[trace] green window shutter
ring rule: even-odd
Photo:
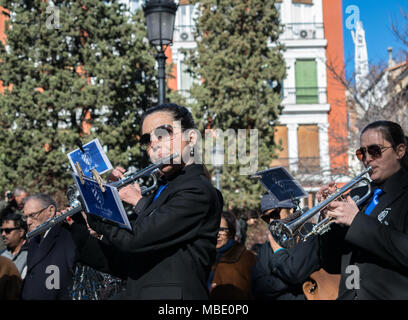
[[[296,92],[296,104],[313,104],[318,103],[317,73],[317,65],[315,60],[297,60],[295,64],[295,70]]]

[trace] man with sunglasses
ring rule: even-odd
[[[302,289],[302,285],[309,277],[313,272],[319,270],[318,242],[316,237],[307,242],[297,244],[292,248],[286,250],[276,243],[268,230],[268,241],[259,248],[257,253],[257,262],[255,266],[252,270],[252,287],[255,298],[263,300],[304,300],[305,298]],[[268,224],[275,220],[291,220],[294,216],[293,210],[297,206],[290,201],[279,201],[270,195],[266,193],[261,199],[261,209],[262,213],[261,218]]]
[[[22,289],[21,298],[24,300],[66,300],[70,299],[69,289],[71,288],[73,279],[73,269],[76,257],[76,249],[71,234],[66,228],[65,224],[59,224],[48,230],[42,234],[30,239],[28,244],[27,267],[27,274],[24,280]],[[47,220],[55,215],[57,207],[55,200],[47,194],[35,194],[27,198],[23,210],[24,214],[23,218],[27,223],[28,231],[31,231]]]
[[[372,167],[369,173],[371,180],[372,196],[359,208],[350,196],[346,201],[333,201],[329,207],[327,214],[334,220],[335,224],[327,234],[321,236],[322,263],[333,273],[341,273],[338,299],[408,299],[408,166],[407,143],[403,130],[398,124],[390,121],[377,121],[368,125],[362,132],[360,139],[361,147],[356,151],[356,155],[365,167]],[[332,189],[332,184],[321,189],[318,194],[318,199],[322,197],[325,191]]]
[[[24,204],[24,200],[28,195],[27,191],[21,187],[16,187],[13,192],[9,191],[5,192],[4,199],[0,201],[0,220],[5,216],[11,213],[16,213],[22,215],[22,209]],[[2,241],[0,241],[0,253],[5,249],[5,247]]]
[[[22,219],[21,215],[14,213],[10,213],[3,218],[0,231],[3,241],[6,247],[6,250],[2,252],[1,256],[3,256],[13,261],[17,268],[20,273],[22,279],[24,279],[26,271],[27,257],[27,247],[25,237],[26,232],[27,228],[25,223]]]

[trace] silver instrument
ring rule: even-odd
[[[312,235],[320,235],[330,230],[330,225],[335,222],[332,218],[328,217],[325,218],[314,226],[311,232],[310,232],[304,236],[300,232],[301,229],[306,222],[311,218],[327,207],[330,203],[338,199],[351,189],[356,185],[362,182],[366,183],[368,187],[368,192],[360,199],[353,198],[356,202],[357,206],[359,206],[371,196],[371,187],[369,179],[364,176],[371,170],[371,167],[367,167],[364,171],[342,187],[338,189],[329,197],[297,218],[285,224],[282,220],[276,220],[269,224],[269,229],[275,241],[281,246],[285,248],[289,248],[295,245],[295,239],[299,239],[305,241]]]
[[[141,192],[142,196],[148,192],[156,188],[159,169],[165,165],[170,163],[175,158],[180,155],[176,152],[168,157],[162,159],[158,162],[154,163],[139,171],[131,174],[124,178],[115,182],[110,183],[109,185],[117,188],[118,189],[122,188],[134,182],[143,177],[150,175],[153,180],[152,185],[148,187],[146,186],[141,186]],[[62,222],[67,218],[83,210],[81,202],[79,200],[79,192],[76,187],[72,187],[68,190],[67,195],[70,205],[72,208],[60,215],[56,215],[43,223],[36,228],[32,231],[26,234],[26,239],[29,239],[45,232],[45,231]]]

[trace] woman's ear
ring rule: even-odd
[[[188,141],[191,147],[193,147],[197,144],[197,140],[198,138],[196,130],[192,129],[190,131],[189,129],[188,136]]]
[[[398,159],[401,160],[404,156],[406,152],[406,145],[402,143],[401,144],[397,146],[396,150],[397,156],[398,154]]]

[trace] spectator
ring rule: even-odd
[[[44,233],[31,239],[28,244],[27,269],[27,274],[24,280],[21,297],[25,300],[32,300],[36,299],[45,300],[70,299],[69,289],[72,285],[73,270],[75,259],[75,246],[70,233],[63,224],[58,224]],[[56,214],[56,203],[49,195],[43,194],[37,194],[27,198],[24,207],[24,220],[27,220],[28,231],[32,231],[38,226]]]
[[[223,212],[221,217],[220,228],[218,233],[216,249],[217,249],[216,263],[213,265],[208,282],[210,294],[210,299],[216,300],[235,299],[248,299],[252,298],[250,283],[250,271],[256,261],[255,255],[246,249],[245,246],[234,240],[235,234],[235,216],[230,212]]]
[[[9,259],[0,255],[0,300],[17,300],[20,294],[21,286],[22,281],[18,270],[15,264]]]
[[[27,247],[26,243],[25,236],[27,229],[26,223],[22,220],[22,216],[18,214],[14,213],[10,213],[3,218],[3,219],[0,231],[1,231],[2,239],[6,247],[6,249],[1,255],[11,260],[15,263],[17,268],[20,273],[22,279],[24,279],[26,271],[27,257]]]
[[[257,248],[267,240],[268,225],[263,221],[259,218],[259,214],[257,210],[252,210],[248,212],[248,216],[247,225],[248,225],[246,235],[245,245],[248,250],[256,251]]]
[[[9,213],[17,213],[22,214],[22,210],[24,205],[24,201],[27,196],[27,193],[25,189],[21,187],[16,187],[18,188],[15,188],[14,192],[7,191],[5,194],[4,200],[0,202],[0,220],[5,215]]]
[[[7,191],[4,196],[4,200],[0,201],[0,222],[2,219],[2,217],[10,213],[15,213],[22,214],[22,210],[24,202],[24,200],[27,196],[27,193],[25,189],[20,187],[16,187],[14,191],[15,192]],[[0,242],[0,252],[4,251],[5,250],[5,246],[1,240]]]

